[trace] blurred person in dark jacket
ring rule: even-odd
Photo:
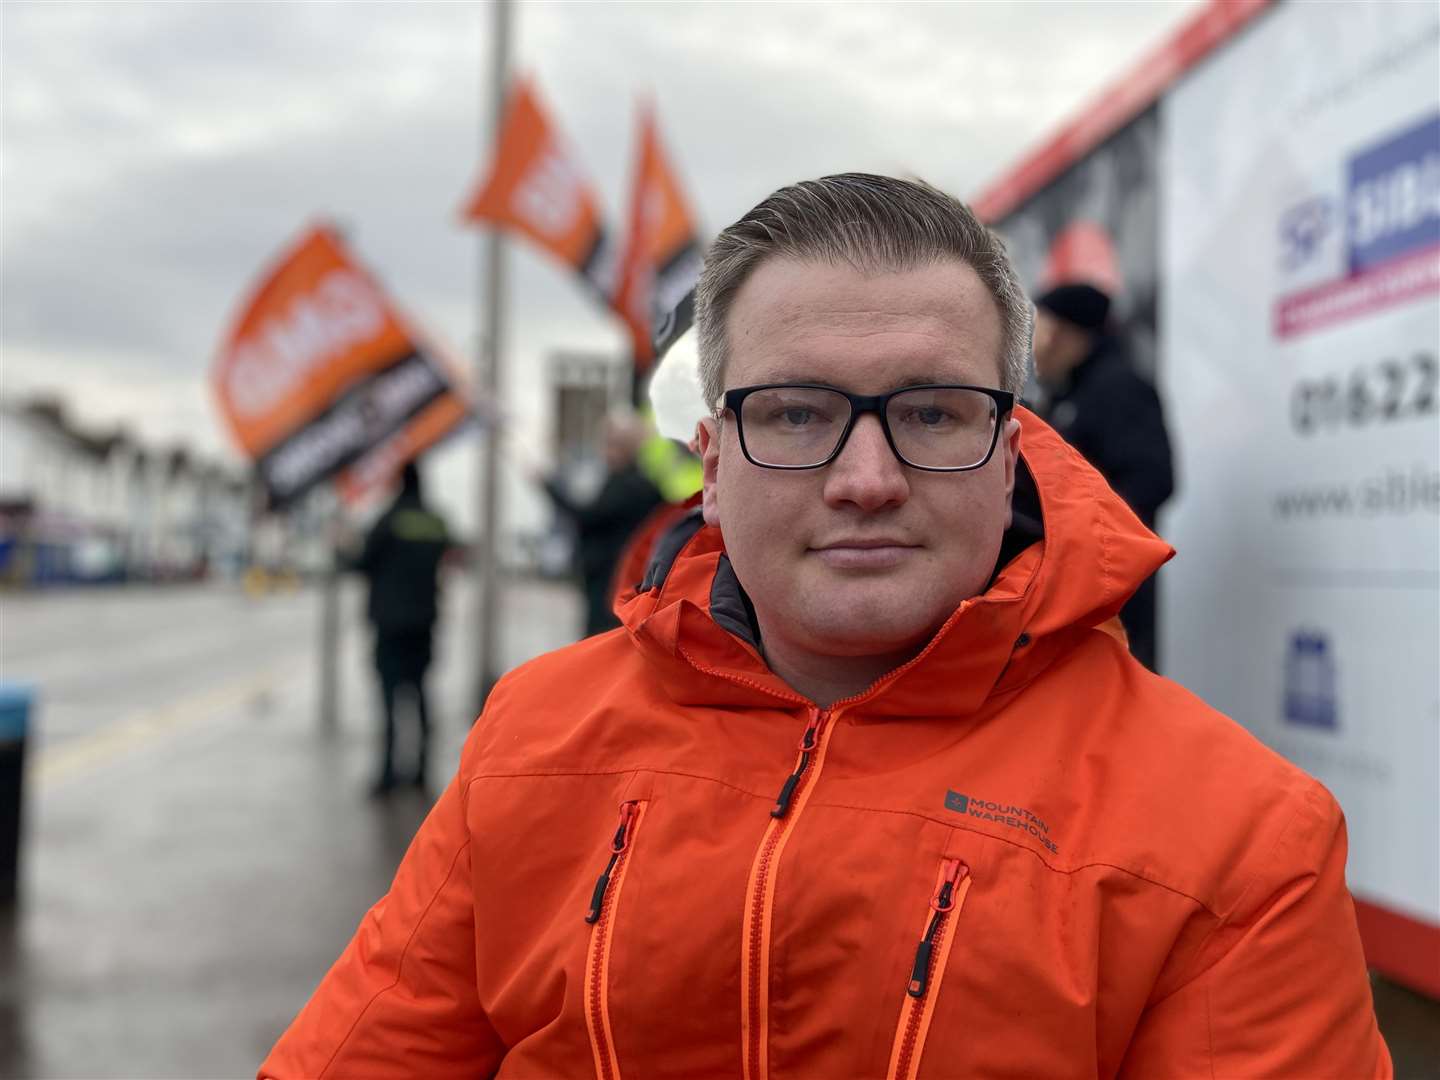
[[[577,501],[563,488],[556,477],[536,476],[539,482],[557,508],[573,521],[577,536],[577,560],[586,600],[586,637],[621,625],[611,606],[611,580],[629,538],[654,509],[664,501],[658,487],[641,471],[637,455],[648,434],[636,418],[615,415],[607,421],[604,440],[605,478],[595,498],[587,502]]]
[[[1033,348],[1037,379],[1045,393],[1039,413],[1102,474],[1146,526],[1154,531],[1158,511],[1174,490],[1171,450],[1160,401],[1153,385],[1133,368],[1121,338],[1109,326],[1110,297],[1090,284],[1061,284],[1038,296]],[[1133,655],[1152,670],[1158,670],[1159,660],[1156,630],[1157,586],[1154,575],[1141,586],[1121,613]]]
[[[402,783],[425,787],[430,723],[423,682],[432,657],[433,632],[438,613],[438,571],[451,542],[445,520],[423,504],[419,470],[413,462],[406,464],[401,474],[401,489],[395,500],[374,524],[354,565],[369,580],[367,615],[375,630],[375,662],[380,681],[384,714],[380,762],[371,795],[383,796]],[[396,770],[395,751],[398,700],[403,690],[412,698],[418,730],[417,753],[414,770],[404,775]]]

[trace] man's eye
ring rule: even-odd
[[[830,418],[824,411],[810,406],[791,405],[793,406],[779,406],[772,410],[769,416],[770,422],[779,426],[790,427],[810,426],[827,422]]]
[[[933,407],[917,407],[909,410],[903,419],[908,423],[913,423],[929,427],[942,425],[954,420],[954,416],[946,410]]]

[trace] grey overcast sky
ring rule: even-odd
[[[144,438],[234,458],[209,397],[207,374],[220,336],[256,273],[305,224],[322,214],[341,223],[362,258],[428,331],[468,356],[475,341],[478,233],[457,223],[457,208],[484,165],[489,12],[484,5],[424,3],[3,3],[0,11],[0,393],[57,392],[81,422],[102,428],[123,424]],[[628,186],[636,100],[653,96],[667,148],[708,234],[787,181],[849,169],[916,174],[963,197],[972,195],[1203,6],[1196,0],[1164,3],[517,3],[511,66],[534,74],[543,99],[597,185],[616,229]],[[623,337],[561,268],[512,244],[508,357],[519,414],[539,415],[545,354],[558,349],[619,350]]]

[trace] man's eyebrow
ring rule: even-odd
[[[799,373],[785,372],[783,373],[771,373],[757,379],[757,384],[812,384],[842,388],[834,378],[806,372]],[[892,384],[891,389],[930,384],[958,384],[954,376],[942,377],[932,372],[923,374],[911,373],[903,376]]]

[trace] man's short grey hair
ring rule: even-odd
[[[1002,388],[1019,395],[1027,379],[1034,311],[1000,240],[965,204],[922,181],[850,172],[798,183],[779,189],[718,235],[707,253],[695,297],[701,387],[708,407],[717,408],[724,391],[724,371],[728,358],[727,319],[737,291],[763,261],[773,257],[852,266],[864,272],[901,272],[952,259],[972,267],[994,300],[1001,321],[1002,343],[998,359]]]

